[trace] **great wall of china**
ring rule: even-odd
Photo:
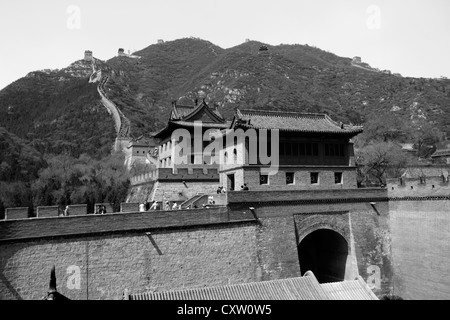
[[[98,68],[96,63],[96,59],[92,57],[91,59],[93,71],[89,81],[90,83],[98,82],[97,90],[101,98],[101,102],[108,112],[113,117],[115,125],[116,135],[117,133],[116,140],[114,146],[114,151],[122,150],[127,147],[130,138],[131,130],[130,121],[116,105],[107,97],[106,90],[106,85],[109,79],[107,75],[102,74],[102,70]]]

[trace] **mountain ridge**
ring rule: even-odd
[[[184,38],[168,42],[152,44],[132,54],[141,57],[137,60],[126,56],[116,56],[105,61],[95,59],[102,74],[109,78],[104,87],[107,96],[130,121],[131,137],[135,137],[159,130],[165,125],[170,111],[171,102],[176,100],[180,103],[192,104],[195,99],[204,99],[207,103],[216,104],[223,115],[230,120],[236,108],[247,108],[320,113],[325,113],[338,121],[349,123],[369,125],[381,115],[400,120],[414,128],[424,119],[446,133],[450,133],[450,114],[446,107],[450,104],[450,80],[444,79],[400,77],[381,71],[366,70],[353,66],[351,58],[341,57],[312,46],[296,44],[275,46],[256,41],[249,41],[227,49],[222,48],[206,40],[195,38]],[[68,151],[76,156],[84,152],[94,156],[105,155],[115,139],[114,121],[101,103],[96,83],[88,82],[93,72],[92,62],[80,60],[63,69],[35,71],[20,79],[0,91],[0,125],[19,137],[34,142],[44,152],[57,152]],[[86,141],[93,142],[94,147],[89,147]]]

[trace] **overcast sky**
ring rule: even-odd
[[[77,60],[82,59],[86,49],[92,50],[96,58],[106,60],[116,55],[119,46],[135,52],[162,39],[168,41],[191,36],[208,40],[225,49],[243,43],[247,38],[274,45],[283,44],[309,44],[345,57],[359,56],[373,67],[416,77],[450,77],[450,0],[444,0],[307,0],[278,0],[274,1],[252,0],[107,0],[0,0],[0,89],[31,71],[49,68],[62,68]]]

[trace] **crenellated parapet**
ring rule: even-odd
[[[403,177],[395,179],[387,179],[387,189],[389,198],[408,198],[442,196],[446,196],[450,195],[449,175],[442,175],[440,176],[434,176],[430,177],[424,176],[420,177],[408,178]]]

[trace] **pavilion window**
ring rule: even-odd
[[[317,143],[313,143],[312,146],[313,156],[318,156],[319,152],[318,151],[318,145]]]
[[[312,147],[310,143],[306,143],[306,154],[307,156],[311,156],[312,154]]]
[[[265,185],[269,184],[269,180],[268,175],[266,175],[260,174],[260,185]]]
[[[300,143],[299,146],[299,154],[300,156],[304,156],[305,154],[305,143]]]
[[[279,151],[280,155],[284,155],[285,153],[285,146],[284,142],[280,142],[279,148],[281,149]]]
[[[293,157],[294,156],[298,156],[299,154],[299,145],[297,143],[293,143],[292,148]]]
[[[317,172],[311,172],[310,174],[311,184],[318,184],[319,182],[319,173]]]
[[[294,172],[286,172],[286,184],[290,185],[294,184]]]
[[[342,184],[342,179],[343,175],[342,172],[336,172],[334,173],[335,179],[335,184]]]
[[[291,156],[292,155],[291,142],[290,144],[289,142],[285,144],[285,148],[286,154],[287,156]]]

